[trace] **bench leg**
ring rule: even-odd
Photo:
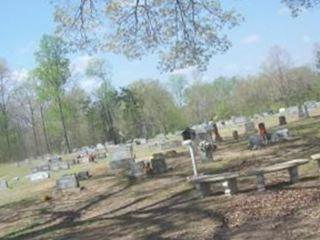
[[[195,188],[200,192],[201,196],[202,197],[206,197],[210,195],[211,193],[211,191],[210,184],[205,182],[198,182],[200,183],[195,183]]]
[[[237,180],[235,177],[234,179],[230,179],[222,183],[222,185],[224,188],[225,195],[230,196],[238,192],[237,181]]]
[[[264,191],[266,190],[265,183],[264,175],[265,174],[261,173],[257,175],[256,176],[256,182],[258,191]]]
[[[298,168],[299,167],[295,166],[288,169],[288,170],[290,177],[290,181],[292,184],[298,182],[299,180]]]

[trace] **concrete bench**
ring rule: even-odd
[[[240,175],[237,173],[221,173],[223,174],[207,175],[201,175],[189,177],[188,180],[194,184],[196,189],[200,192],[201,196],[204,197],[209,196],[211,193],[211,184],[221,182],[224,189],[224,193],[229,196],[236,193],[238,191],[237,184],[237,177]]]
[[[291,183],[295,183],[299,181],[298,165],[299,166],[305,164],[309,162],[309,159],[297,159],[289,161],[288,161],[265,167],[254,170],[247,173],[247,175],[251,176],[254,175],[256,176],[256,182],[258,190],[259,191],[264,191],[265,189],[265,181],[264,174],[269,173],[286,170],[288,170],[289,175],[290,177],[290,181]]]
[[[311,155],[311,159],[314,160],[316,160],[318,164],[318,171],[320,174],[320,153],[318,154]]]

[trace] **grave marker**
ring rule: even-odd
[[[90,177],[90,175],[88,171],[81,171],[77,173],[77,177],[79,181],[86,180],[88,180]]]
[[[79,188],[79,181],[75,175],[73,174],[71,175],[65,175],[61,177],[61,178],[56,181],[56,186],[58,190],[63,190]]]
[[[49,178],[50,176],[51,175],[47,172],[35,172],[37,173],[33,173],[26,176],[27,179],[31,181],[37,181]]]
[[[3,190],[8,189],[8,184],[7,180],[0,180],[0,190]]]
[[[153,157],[150,162],[151,162],[151,166],[155,174],[161,174],[167,172],[167,166],[165,160],[165,158],[163,154],[154,154]]]

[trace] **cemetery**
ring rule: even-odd
[[[234,135],[235,127],[221,127],[215,130],[207,126],[204,130],[197,126],[195,130],[190,128],[180,132],[180,145],[176,143],[176,137],[172,144],[160,145],[152,148],[152,154],[147,143],[130,145],[125,144],[114,147],[108,153],[106,158],[93,163],[72,164],[67,168],[63,168],[58,171],[44,167],[44,163],[40,164],[37,172],[31,173],[31,163],[26,177],[20,176],[20,180],[13,185],[14,179],[9,176],[1,182],[0,213],[11,219],[8,209],[15,208],[20,217],[15,221],[15,225],[28,226],[25,217],[34,208],[40,209],[46,206],[47,211],[43,213],[32,211],[32,218],[47,218],[59,211],[66,212],[58,217],[58,222],[39,220],[39,226],[27,231],[16,232],[6,222],[1,225],[5,226],[0,239],[33,239],[54,238],[99,239],[99,232],[84,230],[88,228],[107,228],[113,240],[129,234],[137,238],[152,239],[153,235],[183,240],[185,235],[192,239],[211,239],[214,235],[221,239],[225,235],[244,238],[257,234],[266,238],[281,239],[289,230],[294,237],[309,236],[311,228],[317,234],[319,221],[314,220],[320,215],[320,181],[319,177],[320,161],[319,141],[313,137],[320,134],[318,126],[320,122],[318,118],[311,118],[295,121],[287,117],[285,126],[280,122],[261,119],[255,125],[255,129],[244,132],[241,122],[236,139]],[[250,148],[250,136],[258,136],[258,140],[263,143],[255,149]],[[307,225],[297,227],[298,222],[286,222],[288,214],[296,219],[304,219]],[[68,162],[68,156],[64,156],[51,162],[63,164]],[[250,210],[240,210],[239,202]],[[165,157],[167,151],[176,153],[170,157]],[[123,228],[119,228],[119,223],[128,227],[124,233]],[[304,215],[304,211],[311,211],[312,215],[308,216]],[[224,228],[226,223],[228,227],[221,233],[219,229]],[[21,164],[11,167],[22,169]],[[274,231],[275,225],[281,231]],[[221,139],[215,140],[217,133]],[[59,210],[60,203],[65,207]],[[263,120],[264,126],[258,125]],[[154,216],[158,221],[151,221]],[[261,224],[260,231],[256,226]],[[270,138],[265,140],[267,133]],[[44,200],[43,195],[50,200]],[[193,219],[191,226],[189,218]]]
[[[0,240],[289,240],[320,240],[320,35],[318,31],[320,0],[237,1],[209,0],[79,0],[40,1],[2,0],[0,7]]]

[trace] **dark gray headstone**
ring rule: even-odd
[[[0,190],[4,190],[8,188],[8,184],[7,180],[0,180]]]
[[[258,148],[261,147],[262,143],[259,135],[252,135],[254,136],[250,136],[249,139],[249,145],[250,149],[252,149],[253,150]]]
[[[90,175],[88,171],[82,171],[77,173],[77,177],[79,181],[86,180],[90,178]]]
[[[161,174],[166,172],[167,170],[167,166],[165,160],[165,158],[163,154],[155,154],[153,158],[152,160],[151,158],[151,166],[155,174]]]
[[[79,181],[75,175],[66,175],[62,177],[56,181],[56,186],[58,190],[62,190],[69,189],[79,188]]]

